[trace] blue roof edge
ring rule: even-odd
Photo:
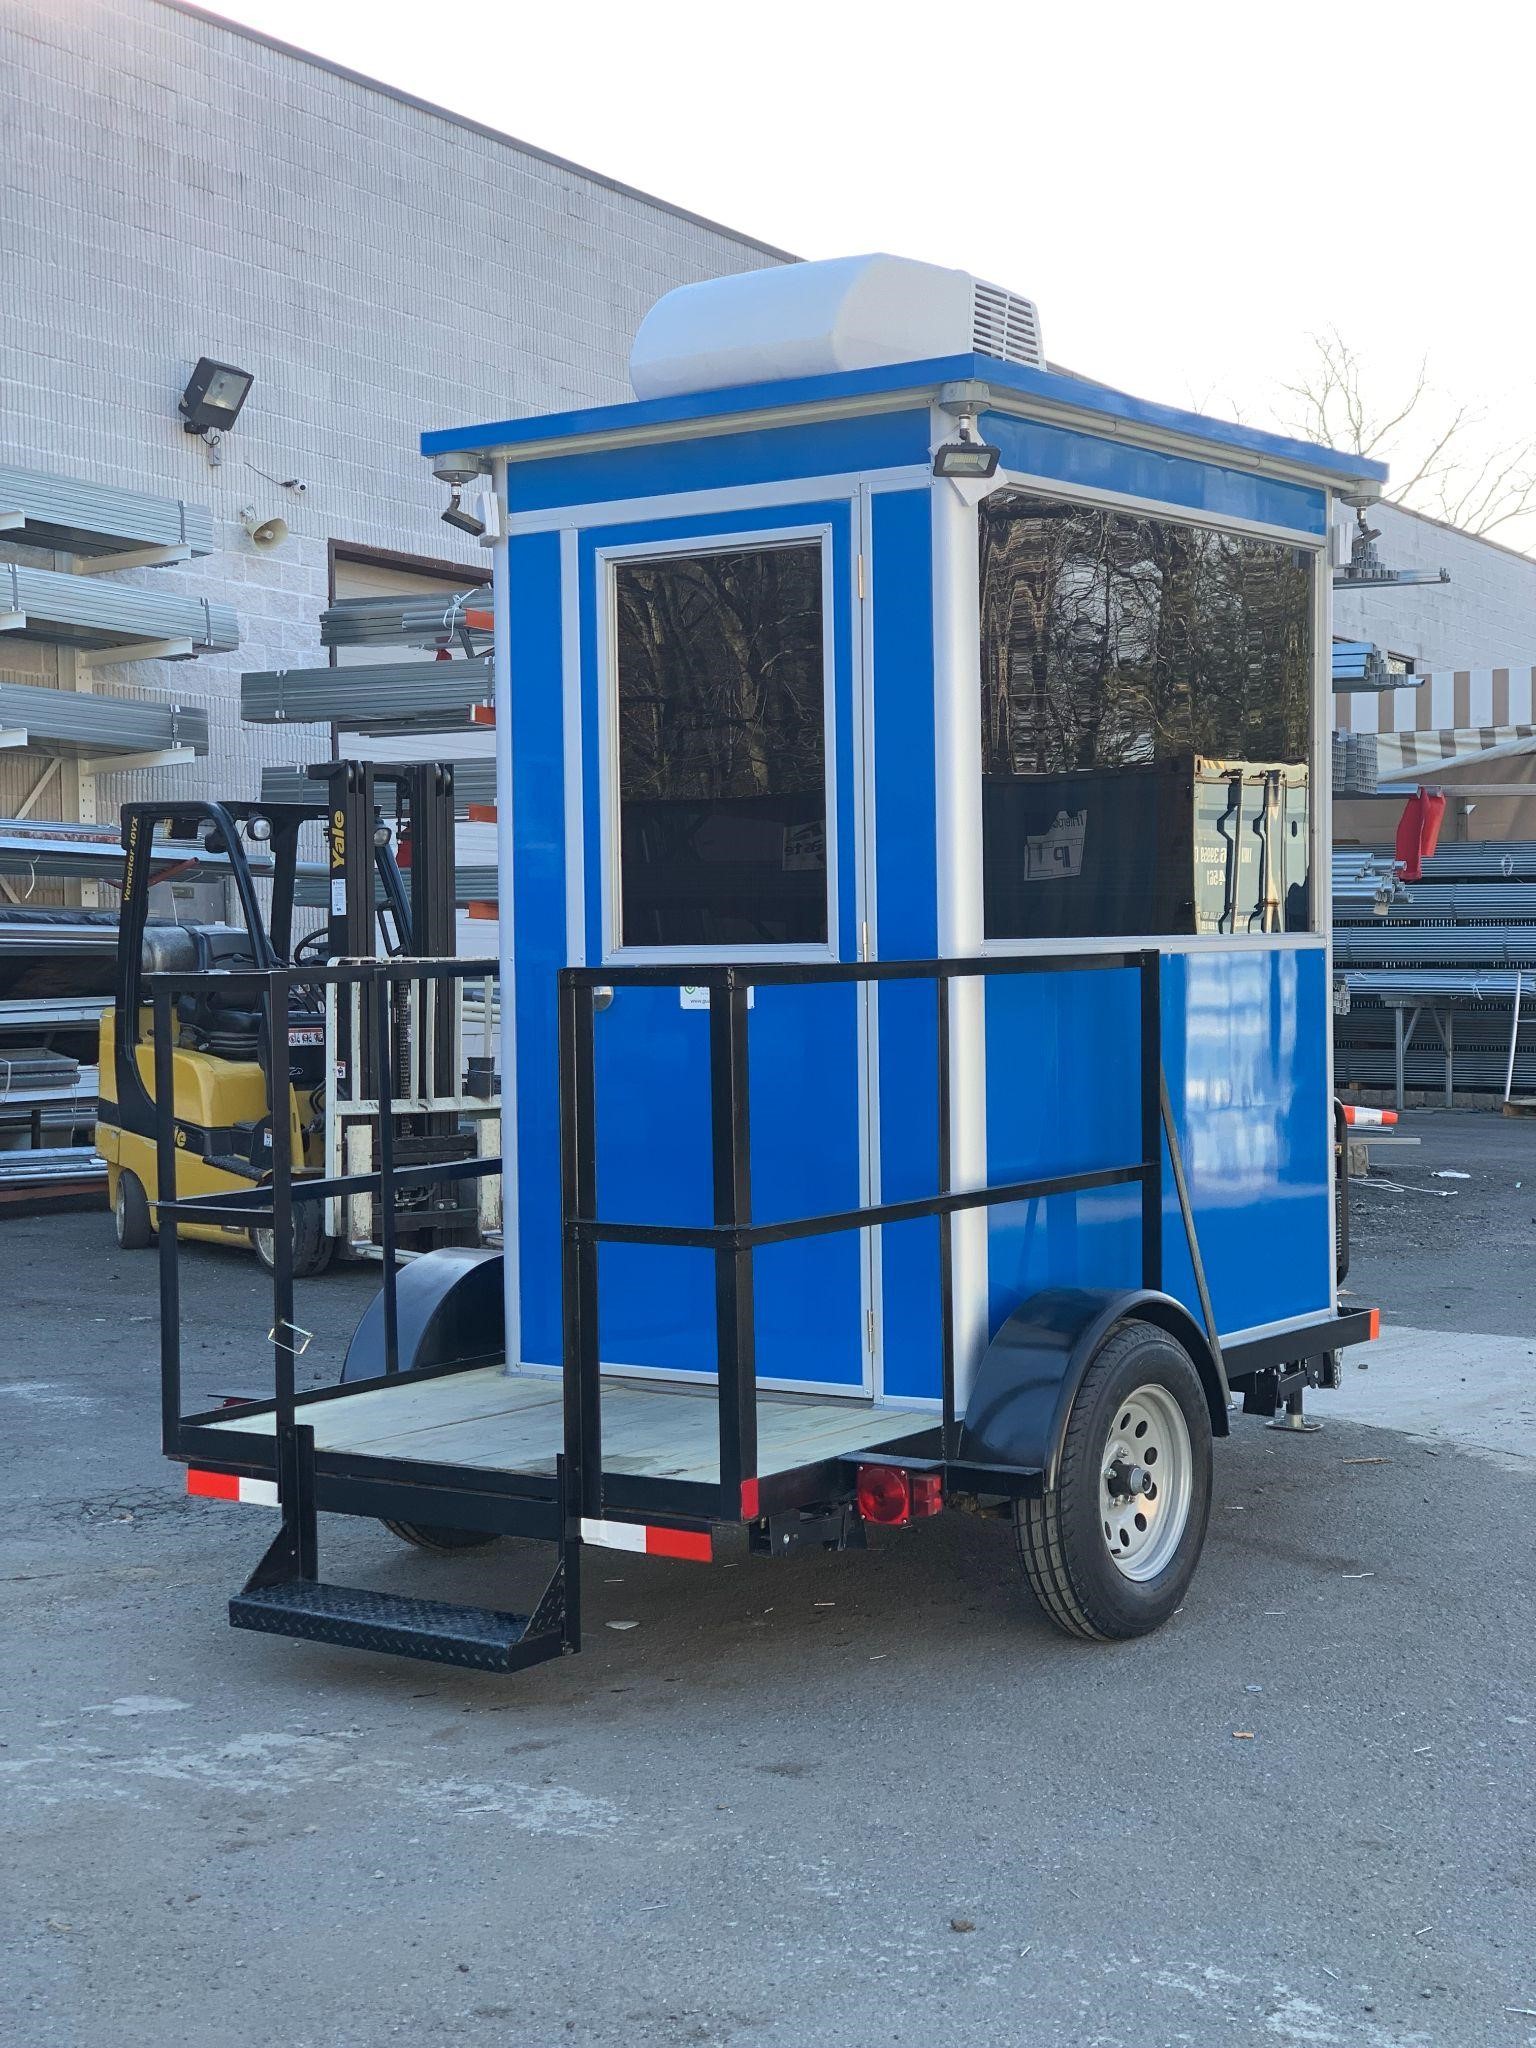
[[[1327,447],[1146,400],[1094,382],[972,353],[811,377],[774,381],[424,432],[419,441],[423,456],[506,447],[551,447],[565,440],[829,402],[973,379],[1026,398],[1035,397],[1115,421],[1179,435],[1261,460],[1278,460],[1328,477],[1383,483],[1389,474],[1387,465]]]

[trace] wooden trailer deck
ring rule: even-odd
[[[364,1387],[354,1394],[296,1403],[299,1418],[314,1429],[316,1450],[496,1471],[552,1475],[563,1443],[562,1381],[557,1374],[507,1374],[497,1365],[421,1380],[404,1377],[395,1385]],[[604,1375],[601,1404],[603,1467],[607,1472],[651,1479],[718,1484],[718,1411],[713,1383],[696,1386]],[[936,1426],[937,1410],[761,1392],[758,1398],[758,1474],[764,1478],[893,1441]],[[271,1411],[213,1422],[212,1432],[273,1436]]]

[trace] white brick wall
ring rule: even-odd
[[[1536,560],[1385,503],[1369,509],[1368,522],[1382,533],[1376,547],[1385,567],[1449,572],[1450,584],[1334,592],[1334,632],[1341,638],[1371,641],[1385,650],[1413,658],[1418,669],[1429,671],[1529,665],[1536,661]]]
[[[220,553],[182,568],[141,573],[236,605],[244,638],[237,654],[94,671],[96,683],[210,703],[215,752],[195,769],[101,778],[103,816],[127,797],[166,793],[255,795],[261,764],[327,753],[328,734],[241,726],[237,710],[240,672],[321,661],[316,617],[326,598],[328,537],[449,559],[476,559],[475,547],[439,522],[444,495],[414,450],[422,428],[625,398],[628,343],[644,311],[674,284],[777,261],[771,251],[157,0],[5,0],[0,17],[0,233],[7,261],[0,303],[0,460],[188,498],[215,508]],[[195,360],[206,353],[251,370],[256,385],[217,470],[179,423],[174,406]],[[277,553],[258,554],[238,523],[244,503],[286,518],[293,536]],[[0,676],[51,674],[52,656],[15,648]],[[308,480],[303,498],[278,490],[255,470]],[[0,792],[0,812],[15,807],[11,781]]]

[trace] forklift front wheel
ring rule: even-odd
[[[403,1541],[427,1550],[448,1553],[487,1547],[499,1540],[497,1533],[435,1525],[426,1525],[386,1519],[381,1526]]]
[[[293,1209],[293,1273],[295,1278],[307,1278],[323,1273],[332,1261],[336,1242],[325,1233],[323,1213],[318,1202],[297,1203]],[[250,1241],[261,1264],[270,1272],[273,1267],[274,1234],[270,1228],[255,1228],[250,1231]]]
[[[1065,1633],[1100,1641],[1128,1639],[1154,1630],[1181,1605],[1199,1560],[1211,1504],[1212,1438],[1208,1400],[1197,1369],[1184,1348],[1162,1328],[1130,1319],[1109,1335],[1087,1368],[1068,1416],[1055,1483],[1041,1498],[1016,1504],[1016,1533],[1027,1580],[1045,1612]]]
[[[113,1205],[115,1235],[119,1247],[125,1251],[149,1248],[155,1238],[147,1195],[141,1182],[131,1171],[120,1169]]]

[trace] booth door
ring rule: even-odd
[[[848,506],[767,535],[672,536],[592,549],[592,671],[600,843],[588,851],[588,959],[688,965],[846,961],[857,957],[855,726]],[[756,1222],[854,1209],[867,1199],[864,1074],[866,992],[861,986],[803,984],[754,990],[748,1023],[751,1186]],[[684,987],[620,987],[595,1020],[599,1214],[606,1219],[668,1224],[712,1221],[709,991]],[[760,1384],[856,1393],[870,1386],[868,1250],[859,1232],[766,1246],[754,1255],[755,1343]],[[599,1257],[599,1342],[605,1369],[711,1375],[716,1365],[713,1255],[707,1251],[605,1244]]]

